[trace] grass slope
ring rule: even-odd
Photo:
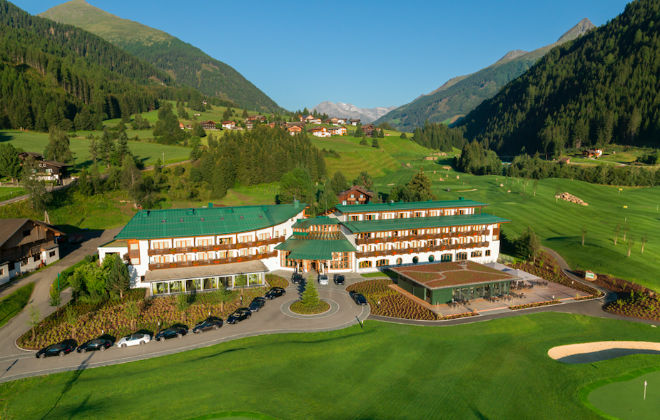
[[[556,313],[543,313],[451,327],[419,327],[367,321],[363,329],[357,326],[334,332],[264,336],[249,338],[150,360],[21,380],[0,385],[0,410],[5,418],[125,418],[128,412],[132,418],[152,418],[156,412],[160,418],[186,418],[227,411],[255,411],[279,418],[564,418],[597,418],[580,400],[579,390],[587,384],[637,369],[660,367],[658,356],[638,355],[585,365],[566,365],[548,358],[547,350],[553,346],[576,342],[611,339],[660,340],[660,331],[643,324]],[[168,409],[162,410],[165,397]]]
[[[654,372],[637,376],[631,379],[613,382],[602,386],[591,392],[588,396],[588,402],[604,414],[622,419],[648,420],[657,419],[660,409],[660,371],[654,371]],[[646,400],[643,399],[644,382],[648,382]]]
[[[3,326],[23,309],[28,302],[34,288],[34,283],[30,283],[21,287],[4,298],[0,299],[0,327]]]
[[[25,190],[23,188],[19,187],[6,187],[2,186],[4,187],[0,187],[0,201],[2,201],[6,200],[25,194]]]
[[[190,148],[180,146],[164,145],[156,143],[136,141],[128,141],[130,151],[147,166],[154,164],[158,159],[162,159],[163,152],[165,156],[165,163],[171,163],[183,161],[189,158]],[[44,133],[28,131],[6,130],[0,130],[0,141],[7,141],[16,147],[31,152],[43,153],[48,143],[48,133]],[[89,167],[92,163],[89,151],[89,141],[81,136],[70,138],[70,146],[71,150],[74,154],[74,161],[77,170]],[[97,138],[102,133],[97,133]],[[127,133],[132,136],[131,132]]]

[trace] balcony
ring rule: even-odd
[[[282,242],[286,239],[283,235],[269,239],[247,242],[243,242],[227,244],[223,244],[203,246],[180,247],[176,248],[154,249],[148,249],[148,256],[161,255],[165,255],[183,253],[206,252],[213,251],[233,250],[243,248],[258,247],[266,245],[277,244]]]
[[[405,241],[419,240],[442,239],[480,235],[489,235],[489,230],[470,230],[472,231],[429,234],[414,235],[373,238],[356,239],[356,245],[362,245],[384,243],[400,242]]]
[[[274,257],[277,257],[277,251],[272,251],[274,252],[263,253],[252,255],[229,258],[206,260],[183,261],[179,262],[161,263],[155,263],[149,264],[149,270],[187,267],[204,266],[222,264],[242,262],[257,260]]]
[[[385,250],[381,250],[362,252],[356,252],[356,258],[363,258],[396,255],[417,253],[437,251],[456,250],[465,250],[475,248],[488,247],[489,242],[479,242],[475,243],[446,245],[436,245],[420,247]]]

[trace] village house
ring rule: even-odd
[[[299,126],[293,125],[288,127],[287,128],[288,133],[292,136],[297,135],[295,134],[299,134],[304,130]]]
[[[601,149],[588,149],[583,152],[583,155],[588,158],[599,158],[602,156],[603,152],[603,150]]]
[[[64,179],[68,178],[68,169],[71,165],[61,162],[44,160],[43,156],[41,154],[32,152],[21,152],[18,156],[23,162],[27,159],[33,159],[36,164],[36,168],[33,172],[33,178],[42,181],[53,182],[60,186],[63,183]]]
[[[328,131],[331,135],[336,136],[343,136],[347,134],[347,132],[346,128],[342,126],[337,126],[339,127],[332,127],[328,128]]]
[[[322,122],[323,121],[319,118],[315,117],[312,115],[307,115],[309,116],[305,117],[305,122],[308,124],[321,124]]]
[[[368,204],[375,194],[361,186],[355,185],[347,190],[340,192],[337,197],[339,203],[343,205]]]
[[[312,134],[313,136],[325,138],[326,137],[330,137],[331,135],[327,128],[323,126],[318,126],[320,127],[315,127],[308,129],[308,132]]]
[[[236,126],[235,121],[223,121],[222,124],[222,128],[224,129],[231,130],[235,128]]]
[[[362,121],[359,119],[349,119],[348,121],[350,125],[355,126],[356,126]]]
[[[374,135],[374,131],[376,130],[375,126],[372,124],[366,124],[361,127],[363,132],[365,136],[370,137],[371,137]]]
[[[20,219],[3,219],[0,225],[0,284],[4,284],[12,278],[24,273],[32,271],[43,265],[47,265],[59,259],[59,246],[57,240],[64,234],[50,225],[37,221],[24,218]]]
[[[256,115],[252,116],[248,116],[248,119],[247,117],[246,122],[250,122],[254,123],[257,122],[264,122],[266,121],[266,117],[262,115]]]
[[[343,125],[346,124],[346,119],[344,118],[337,118],[337,124]]]
[[[336,126],[340,124],[338,118],[333,117],[328,120],[327,119],[327,123],[331,124]]]
[[[200,123],[200,124],[204,130],[216,130],[217,128],[216,124],[214,121],[208,120],[209,121],[204,121]]]

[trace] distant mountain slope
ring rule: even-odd
[[[657,0],[638,0],[628,4],[624,12],[612,21],[567,45],[554,48],[533,67],[520,77],[510,83],[491,99],[486,100],[462,121],[469,139],[481,140],[502,154],[516,154],[522,151],[555,154],[565,146],[604,144],[611,142],[633,144],[645,144],[660,147],[660,4]]]
[[[401,129],[410,131],[417,127],[423,126],[425,121],[435,122],[452,121],[468,113],[484,100],[493,96],[506,84],[526,71],[541,57],[553,47],[576,38],[593,28],[593,24],[586,17],[559,38],[557,42],[530,52],[515,50],[509,52],[499,60],[490,66],[469,75],[459,76],[452,79],[436,90],[394,110],[379,119],[375,123],[388,122]]]
[[[0,127],[45,130],[52,126],[83,129],[93,128],[104,118],[115,118],[156,108],[158,99],[169,92],[170,77],[149,64],[130,55],[99,37],[81,29],[33,16],[4,0],[0,0]]]
[[[369,123],[388,113],[390,111],[396,108],[395,106],[389,107],[359,108],[351,104],[340,102],[335,103],[327,101],[323,101],[312,109],[322,114],[326,114],[331,117],[336,117],[359,118],[363,123],[365,122]]]
[[[91,5],[84,0],[73,0],[45,11],[40,16],[79,27],[98,35],[126,51],[151,63],[160,69],[168,73],[179,83],[196,88],[206,95],[220,97],[233,102],[243,108],[265,111],[278,112],[282,109],[270,98],[230,66],[209,56],[199,49],[164,32],[133,21],[120,18]]]

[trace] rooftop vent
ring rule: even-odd
[[[205,221],[205,218],[203,217],[202,216],[200,220],[202,221]]]
[[[242,214],[240,217],[241,220],[245,218],[244,217]]]
[[[220,220],[224,220],[224,219],[223,215],[221,218],[220,216]]]
[[[185,220],[182,218],[180,218],[180,222],[183,222]]]
[[[161,222],[162,223],[166,223],[166,219],[162,219]]]

